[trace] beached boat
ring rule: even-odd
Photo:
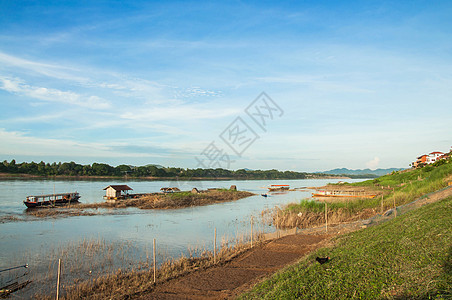
[[[330,191],[320,190],[315,193],[311,193],[313,197],[346,197],[365,198],[373,198],[377,195],[373,194],[366,194],[358,192],[355,192],[345,193],[342,191]]]
[[[72,203],[77,203],[80,197],[79,193],[75,192],[73,193],[69,193],[53,194],[43,195],[27,196],[25,201],[23,201],[25,205],[29,208],[46,207],[52,207],[64,205]]]
[[[290,186],[288,185],[272,185],[269,187],[268,188],[270,192],[279,191],[289,190]]]

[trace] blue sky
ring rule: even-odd
[[[22,161],[74,161],[80,163],[105,162],[113,165],[124,164],[143,165],[148,163],[193,168],[198,166],[197,159],[211,142],[233,159],[230,168],[272,169],[306,171],[326,170],[338,167],[359,168],[406,167],[418,155],[435,150],[446,151],[452,146],[452,3],[448,1],[335,1],[245,2],[135,1],[125,4],[120,1],[0,1],[0,155],[2,159]],[[260,137],[238,157],[219,136],[237,117],[241,117]],[[258,127],[245,112],[246,107],[263,91],[283,110],[283,114],[268,121],[265,131]]]

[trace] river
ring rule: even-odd
[[[104,188],[112,184],[128,184],[135,193],[158,192],[161,187],[176,186],[176,182],[131,180],[127,181],[108,180],[44,180],[2,179],[0,186],[0,217],[4,220],[11,218],[16,220],[0,222],[0,269],[28,263],[35,277],[44,272],[52,272],[58,257],[72,257],[73,273],[77,274],[75,265],[79,264],[81,259],[85,264],[87,259],[82,257],[87,248],[95,248],[99,251],[91,256],[99,256],[99,260],[105,259],[105,253],[109,253],[109,269],[104,261],[97,264],[90,262],[90,273],[97,274],[113,270],[118,267],[126,268],[138,260],[144,261],[149,258],[149,251],[152,251],[152,240],[156,238],[159,261],[184,255],[189,255],[192,248],[212,250],[214,230],[216,227],[219,244],[223,241],[249,234],[251,215],[255,220],[256,230],[270,232],[275,230],[272,226],[264,225],[260,218],[262,211],[310,197],[310,191],[292,191],[282,194],[271,194],[266,198],[259,194],[266,192],[265,187],[271,184],[290,184],[291,188],[319,186],[338,181],[333,179],[297,180],[267,180],[191,181],[178,183],[182,190],[214,188],[228,188],[232,185],[236,185],[238,189],[252,192],[258,195],[236,201],[199,207],[159,210],[142,210],[134,208],[95,210],[98,214],[91,216],[72,216],[40,219],[27,215],[23,201],[27,195],[59,193],[78,191],[81,196],[80,202],[85,203],[101,202],[105,193]],[[19,273],[3,272],[0,279],[5,282]],[[122,256],[123,260],[119,263],[110,256]],[[348,182],[362,181],[357,179]]]

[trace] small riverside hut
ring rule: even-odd
[[[128,195],[128,191],[133,189],[126,185],[109,185],[109,186],[103,189],[104,190],[106,190],[106,194],[105,198],[108,199],[117,199],[126,198]]]
[[[193,188],[191,191],[192,194],[198,194],[199,192],[200,191],[196,188]]]

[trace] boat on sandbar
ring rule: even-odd
[[[27,196],[25,201],[23,201],[27,208],[50,207],[60,206],[72,203],[78,203],[80,196],[78,192],[74,192],[72,193],[50,194],[45,195],[41,195]]]
[[[270,185],[268,188],[268,189],[270,192],[279,191],[289,190],[290,186],[291,185]]]

